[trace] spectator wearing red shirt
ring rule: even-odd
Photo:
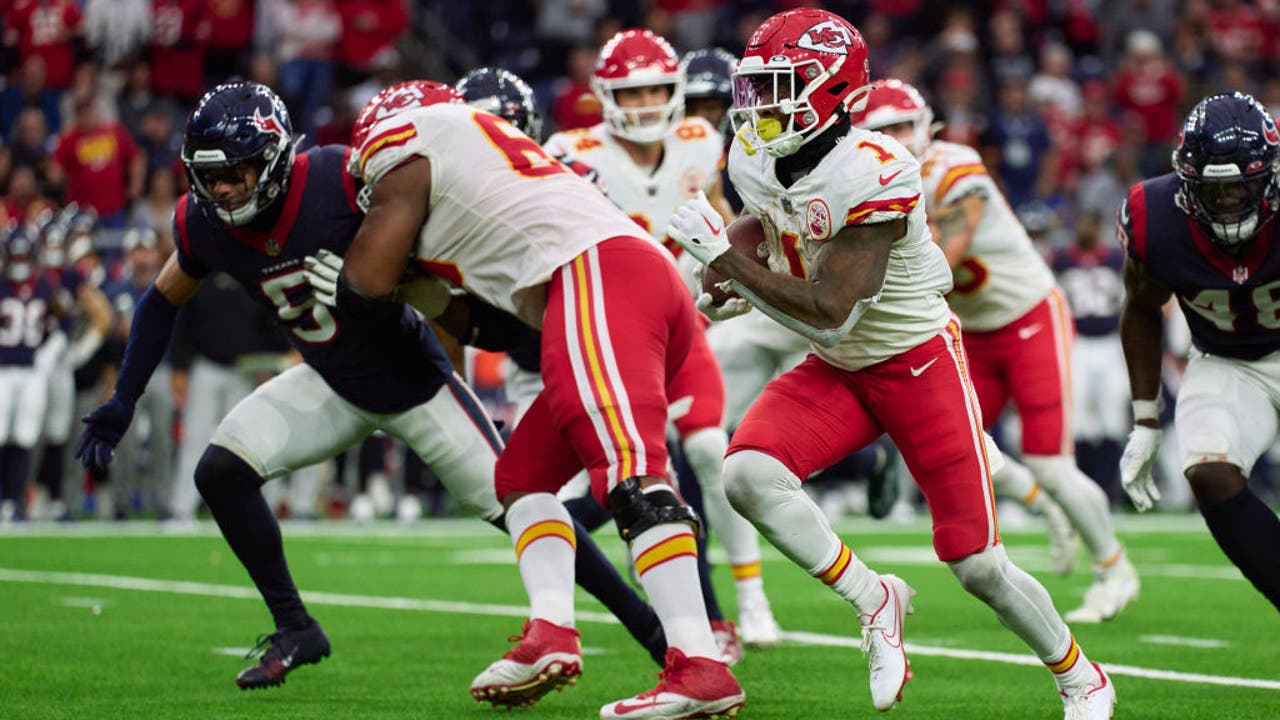
[[[151,86],[157,93],[171,97],[190,105],[203,93],[207,47],[212,27],[207,14],[209,3],[204,0],[153,0],[153,18],[150,51],[152,74]]]
[[[144,180],[145,158],[125,128],[118,122],[104,119],[94,100],[83,100],[76,104],[74,126],[61,136],[54,150],[49,170],[50,181],[65,188],[65,200],[95,209],[102,227],[119,228],[124,226],[126,208],[131,200],[140,196]]]
[[[595,52],[592,48],[578,47],[571,51],[568,58],[568,77],[560,82],[564,84],[556,89],[551,112],[551,118],[559,131],[592,126],[600,122],[602,118],[602,105],[590,87],[589,80],[593,72]]]
[[[1113,86],[1113,99],[1119,109],[1134,116],[1143,130],[1144,149],[1142,154],[1141,171],[1146,178],[1168,172],[1170,151],[1177,133],[1180,114],[1178,108],[1185,89],[1183,80],[1167,61],[1157,36],[1147,30],[1138,30],[1131,33],[1126,42],[1126,51],[1121,70],[1116,76]]]
[[[254,0],[202,0],[207,7],[210,26],[205,66],[205,84],[211,87],[226,81],[230,76],[242,73],[244,69],[243,58],[247,56],[253,42],[255,6]]]
[[[19,64],[32,57],[42,57],[45,67],[45,88],[64,91],[70,84],[75,63],[78,41],[83,37],[83,17],[79,6],[72,0],[14,0],[10,16],[5,20],[4,45],[17,47]]]
[[[1254,63],[1261,58],[1264,45],[1266,27],[1263,16],[1256,7],[1236,0],[1216,0],[1209,9],[1209,24],[1214,48],[1223,59]]]
[[[337,43],[335,56],[340,66],[341,75],[340,82],[343,87],[350,87],[365,79],[377,69],[385,66],[389,58],[396,58],[396,45],[400,37],[408,28],[409,19],[405,0],[339,0],[338,7],[342,23],[342,32]]]
[[[1082,90],[1084,101],[1082,114],[1071,123],[1065,142],[1061,146],[1062,154],[1064,185],[1073,188],[1080,175],[1093,171],[1102,166],[1119,151],[1123,142],[1123,132],[1121,126],[1109,113],[1107,89],[1101,81],[1094,81],[1085,84]]]

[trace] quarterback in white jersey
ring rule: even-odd
[[[886,433],[895,441],[928,502],[933,519],[935,552],[967,590],[982,600],[1035,651],[1055,675],[1067,718],[1110,719],[1115,694],[1105,673],[1087,660],[1041,585],[1009,561],[1000,543],[990,483],[991,466],[960,333],[943,296],[951,287],[950,269],[927,229],[919,167],[909,152],[890,137],[849,127],[850,117],[864,110],[870,89],[866,44],[853,25],[826,10],[796,9],[770,17],[752,34],[736,73],[733,121],[739,133],[729,159],[730,176],[748,210],[776,233],[767,268],[733,249],[716,215],[700,197],[680,208],[667,233],[708,268],[703,290],[727,307],[735,294],[814,342],[814,355],[769,384],[736,431],[725,461],[725,482],[732,504],[788,557],[855,606],[869,657],[871,696],[877,710],[893,708],[910,676],[902,633],[914,591],[899,578],[870,571],[829,527],[816,504],[802,491],[802,479]]]
[[[612,511],[669,643],[662,678],[654,690],[602,707],[601,717],[692,717],[736,711],[746,699],[720,655],[698,587],[696,517],[668,482],[665,430],[670,389],[700,330],[692,301],[669,256],[589,184],[500,117],[465,105],[454,87],[415,80],[385,89],[362,110],[353,133],[353,174],[367,183],[367,215],[336,281],[337,311],[378,318],[395,291],[410,255],[423,268],[542,331],[540,366],[545,387],[516,427],[495,468],[495,491],[503,506],[532,613],[517,646],[478,675],[471,685],[473,698],[499,705],[526,706],[578,677],[583,661],[578,633],[574,628],[574,543],[571,517],[555,494],[578,470],[587,469],[594,499]]]
[[[722,135],[703,118],[683,118],[685,71],[678,57],[666,40],[648,30],[628,29],[618,32],[601,50],[591,84],[602,104],[604,121],[592,127],[553,135],[544,146],[553,155],[590,166],[599,176],[610,200],[656,240],[662,241],[675,257],[683,251],[663,235],[667,222],[682,203],[704,191],[722,218],[733,217],[720,185],[725,149]],[[709,526],[725,546],[737,590],[739,630],[745,645],[765,648],[780,643],[781,635],[764,591],[758,538],[753,526],[733,510],[722,488],[722,462],[729,440],[724,428],[725,382],[704,333],[700,333],[671,390],[673,424],[685,455],[699,483]],[[718,637],[733,651],[733,625],[716,617],[717,606],[710,609]],[[697,263],[683,263],[691,273]]]
[[[970,372],[986,424],[993,424],[1011,399],[1021,417],[1024,469],[1011,461],[994,477],[998,492],[1030,504],[1045,504],[1039,492],[1042,487],[1060,507],[1091,552],[1097,577],[1081,608],[1068,614],[1069,621],[1097,622],[1113,617],[1137,595],[1140,583],[1112,529],[1107,494],[1076,466],[1071,425],[1070,359],[1074,340],[1074,323],[1067,303],[1052,274],[972,148],[931,139],[932,114],[915,88],[894,79],[878,82],[870,96],[861,127],[880,129],[902,140],[921,161],[925,201],[936,238],[955,274],[955,289],[949,296],[951,307],[965,325],[965,349],[970,361]],[[1074,540],[1048,510],[1058,572],[1070,573],[1077,553]]]

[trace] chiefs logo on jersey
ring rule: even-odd
[[[255,126],[259,131],[275,134],[281,137],[285,137],[286,133],[283,126],[274,113],[265,117],[262,116],[259,109],[255,108],[254,115],[252,119]]]
[[[830,236],[832,227],[830,209],[822,199],[813,199],[806,206],[806,224],[809,230],[811,237],[814,241],[824,241]]]
[[[804,32],[797,43],[799,47],[815,51],[841,55],[847,55],[849,47],[853,42],[846,29],[833,20],[828,20],[810,27]]]

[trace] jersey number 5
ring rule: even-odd
[[[336,333],[337,324],[328,307],[319,303],[314,297],[309,295],[300,303],[293,303],[288,296],[287,289],[306,286],[305,273],[300,268],[260,280],[260,290],[276,308],[279,320],[299,339],[310,344],[323,344],[332,340]],[[309,315],[309,322],[297,322],[305,315]]]

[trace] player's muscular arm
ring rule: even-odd
[[[1164,324],[1163,307],[1172,294],[1169,288],[1146,273],[1144,266],[1131,258],[1127,258],[1124,270],[1126,296],[1120,320],[1121,338],[1130,380],[1132,398],[1136,400],[1155,400],[1159,395],[1163,350],[1163,336]],[[1140,424],[1158,427],[1157,420],[1139,420]]]
[[[175,251],[169,257],[154,282],[155,289],[173,306],[181,306],[190,300],[199,289],[203,279],[193,277],[182,270],[178,262],[178,256]]]
[[[726,252],[711,263],[711,268],[732,280],[735,291],[769,316],[818,343],[827,346],[834,345],[846,336],[868,306],[874,301],[883,286],[891,245],[907,233],[906,217],[883,223],[849,226],[843,229],[819,251],[816,266],[808,280],[774,273],[736,252]]]
[[[934,240],[943,250],[949,265],[953,269],[960,264],[971,245],[988,200],[984,194],[973,193],[963,197],[938,209],[929,219]]]
[[[417,236],[427,218],[431,184],[431,165],[425,157],[419,157],[387,173],[373,189],[368,212],[345,256],[343,275],[349,288],[369,299],[391,299],[403,273]]]

